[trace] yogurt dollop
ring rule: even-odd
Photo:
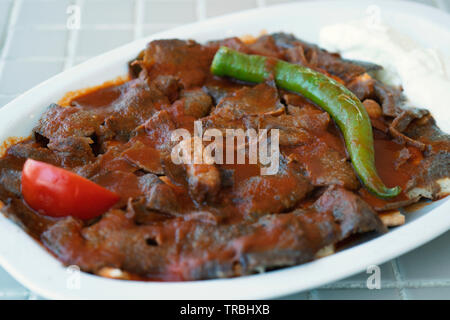
[[[332,52],[338,52],[345,58],[372,62],[383,66],[383,70],[377,71],[375,77],[385,83],[403,87],[405,96],[411,106],[428,109],[434,117],[439,127],[446,132],[450,132],[450,83],[448,65],[450,60],[443,57],[440,52],[434,49],[423,47],[407,36],[402,34],[388,25],[381,22],[376,23],[364,19],[345,23],[326,26],[321,29],[320,36],[320,46]]]

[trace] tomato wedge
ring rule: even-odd
[[[88,219],[93,218],[105,212],[118,201],[120,197],[115,193],[104,188],[89,180],[67,170],[39,161],[28,159],[25,163],[22,172],[22,192],[24,199],[29,206],[43,215],[54,217],[58,217],[73,216],[82,219]]]

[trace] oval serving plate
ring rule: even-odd
[[[0,264],[21,283],[43,297],[59,299],[63,298],[74,299],[248,299],[271,298],[294,293],[338,280],[364,270],[370,265],[380,264],[415,248],[429,241],[450,229],[450,199],[442,199],[408,215],[406,224],[391,231],[387,234],[310,263],[261,274],[236,278],[186,282],[145,282],[112,280],[84,273],[75,275],[65,267],[19,227],[0,214]],[[270,32],[281,31],[293,33],[300,38],[317,43],[320,28],[325,25],[361,18],[372,1],[322,1],[289,4],[247,11],[212,19],[166,31],[131,43],[95,58],[57,75],[32,89],[0,109],[0,142],[11,136],[28,136],[36,122],[49,104],[59,100],[65,92],[98,84],[126,73],[126,62],[133,58],[150,40],[164,38],[191,38],[200,42],[234,35],[257,34],[262,30]],[[431,7],[399,1],[376,1],[383,16],[392,25],[425,46],[438,48],[450,58],[450,42],[443,40],[450,38],[450,16]],[[74,275],[79,286],[71,286]]]

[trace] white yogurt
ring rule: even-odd
[[[327,26],[322,28],[320,34],[320,45],[327,50],[341,53],[344,58],[373,62],[383,66],[383,70],[377,72],[376,78],[386,83],[403,87],[406,96],[410,105],[427,109],[431,112],[440,128],[446,132],[450,132],[450,58],[445,58],[436,50],[422,47],[410,38],[402,34],[383,23],[366,20],[360,20],[347,23]]]

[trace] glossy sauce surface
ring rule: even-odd
[[[365,71],[359,66],[343,61],[338,57],[288,37],[288,44],[280,43],[280,36],[264,36],[248,45],[235,38],[202,45],[189,40],[158,40],[151,43],[133,63],[132,74],[129,79],[71,93],[64,101],[64,106],[50,105],[27,141],[10,144],[4,157],[0,159],[0,200],[5,203],[7,214],[20,224],[65,264],[77,264],[86,272],[101,274],[104,268],[116,268],[126,271],[128,278],[158,281],[193,280],[238,276],[311,261],[322,247],[337,245],[357,232],[386,231],[376,213],[390,207],[398,208],[410,200],[406,191],[414,185],[416,175],[423,174],[423,163],[431,157],[412,146],[397,141],[386,131],[393,118],[381,115],[373,119],[375,156],[378,173],[388,186],[400,185],[404,191],[401,195],[388,201],[373,197],[359,182],[348,157],[341,133],[327,113],[302,96],[276,88],[272,80],[258,85],[237,82],[212,76],[208,68],[216,50],[223,43],[247,53],[262,54],[308,65],[346,84]],[[120,202],[100,217],[86,221],[70,217],[55,219],[41,216],[26,205],[20,191],[20,171],[27,158],[48,162],[79,174],[120,195]],[[201,122],[203,130],[215,128],[222,132],[228,129],[278,129],[280,133],[279,171],[274,175],[261,175],[262,163],[250,164],[247,156],[244,164],[174,164],[170,155],[177,142],[171,140],[171,131],[184,128],[193,135],[195,121]],[[432,145],[438,153],[444,149],[448,142],[442,139]],[[382,98],[371,96],[377,104],[382,104]]]

